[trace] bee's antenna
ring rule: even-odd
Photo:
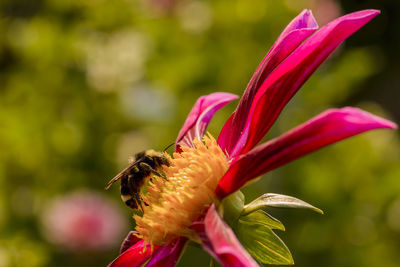
[[[172,143],[166,147],[163,151],[164,152],[173,145],[176,143],[174,142]]]

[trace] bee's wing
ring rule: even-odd
[[[105,190],[108,190],[112,184],[120,179],[129,171],[140,161],[138,160],[137,160],[133,162],[127,167],[119,173],[113,178],[108,182],[105,188]]]
[[[125,173],[125,171],[123,171],[118,174],[108,182],[105,188],[105,190],[108,190],[112,184],[120,179],[121,179],[121,178]]]

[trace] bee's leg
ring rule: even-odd
[[[141,204],[142,202],[145,206],[149,206],[149,204],[148,204],[143,200],[142,196],[140,196]]]
[[[155,175],[159,177],[163,178],[167,180],[166,176],[162,174],[161,174],[152,168],[149,164],[142,162],[138,164],[140,165],[140,167],[145,170],[149,171]]]
[[[138,203],[143,214],[144,211],[142,203],[142,200],[140,196],[138,195],[140,194],[135,194],[136,203]]]
[[[168,179],[164,173],[159,173],[163,179],[164,179],[168,181]]]

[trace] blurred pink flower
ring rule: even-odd
[[[126,228],[126,224],[118,206],[99,194],[86,191],[82,191],[63,196],[53,200],[45,210],[42,216],[43,231],[46,237],[50,242],[75,252],[84,251],[96,251],[109,249],[115,246],[117,241],[122,235]]]
[[[113,267],[154,266],[175,266],[186,244],[189,239],[201,244],[206,251],[225,266],[258,266],[256,262],[242,246],[231,229],[218,214],[215,203],[238,190],[251,180],[267,172],[323,147],[346,138],[374,129],[385,128],[393,129],[398,127],[393,123],[356,108],[330,109],[280,136],[263,144],[257,145],[267,133],[284,107],[303,84],[318,67],[334,50],[339,44],[378,14],[378,10],[365,10],[349,14],[333,21],[317,31],[318,26],[310,10],[303,10],[286,28],[262,61],[250,81],[235,111],[225,124],[216,142],[211,136],[203,137],[209,123],[216,111],[238,97],[228,93],[215,93],[199,98],[192,109],[177,137],[175,153],[171,168],[166,169],[168,181],[159,181],[157,185],[150,188],[151,201],[147,203],[142,217],[136,216],[137,232],[130,232],[121,249],[121,255],[109,265]],[[211,195],[209,202],[203,202],[202,195]],[[171,234],[170,229],[182,231],[180,235]],[[214,186],[203,186],[215,183],[212,176],[219,176]],[[188,226],[183,218],[193,218]],[[199,183],[194,183],[202,174],[204,179]]]

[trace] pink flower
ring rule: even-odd
[[[52,201],[43,214],[42,221],[44,227],[43,231],[49,241],[55,244],[74,252],[107,250],[115,246],[115,240],[121,237],[126,227],[123,217],[117,206],[102,196],[98,194],[90,192],[76,192]]]
[[[385,128],[394,129],[398,127],[393,123],[356,108],[330,109],[282,135],[263,144],[259,144],[277,118],[284,107],[306,80],[339,44],[378,14],[378,10],[364,10],[346,15],[335,20],[318,30],[318,26],[309,10],[304,10],[286,28],[262,61],[250,81],[235,111],[224,125],[217,142],[210,136],[203,136],[210,121],[216,111],[238,97],[228,93],[214,93],[199,98],[189,114],[177,138],[172,168],[165,168],[168,179],[150,187],[150,197],[146,198],[149,206],[145,207],[143,217],[134,216],[138,225],[135,232],[130,233],[124,243],[119,257],[112,262],[109,266],[139,266],[147,262],[147,266],[175,266],[188,240],[200,243],[206,251],[225,266],[258,266],[256,262],[242,246],[231,229],[220,216],[216,208],[222,199],[235,192],[251,180],[267,172],[323,147],[346,138],[374,129]]]

